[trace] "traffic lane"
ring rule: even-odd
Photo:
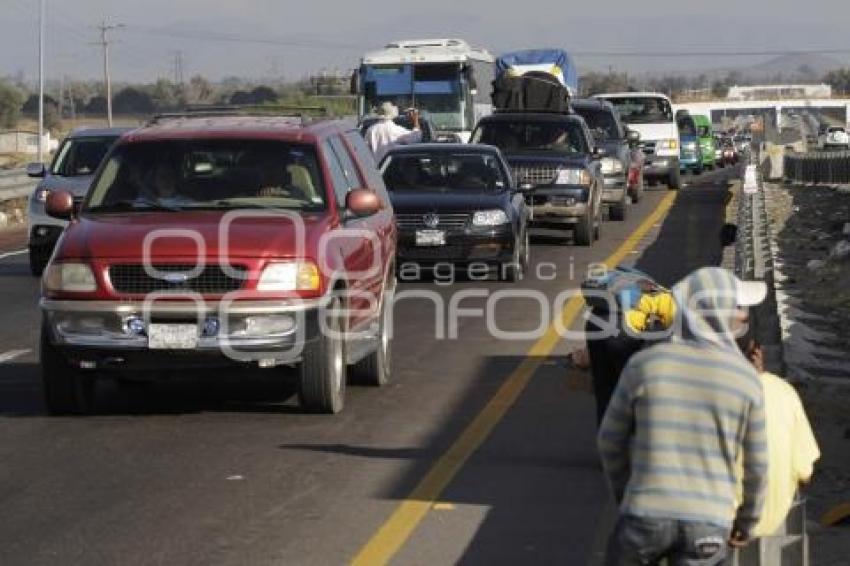
[[[4,359],[4,354],[32,350],[37,341],[37,330],[33,318],[36,314],[32,306],[38,301],[39,285],[39,280],[31,275],[27,257],[24,253],[0,258],[0,305],[2,305],[2,322],[0,322],[0,359]]]
[[[259,380],[257,375],[233,376],[227,382],[194,375],[181,382],[129,392],[106,386],[100,393],[102,416],[82,419],[33,417],[5,419],[0,431],[0,456],[7,465],[0,470],[0,492],[8,521],[0,531],[0,557],[3,563],[50,563],[58,557],[75,557],[90,563],[208,562],[245,564],[297,557],[307,563],[334,563],[348,560],[397,500],[405,496],[427,468],[492,395],[520,358],[506,357],[506,351],[522,352],[523,345],[491,340],[478,320],[463,320],[458,341],[439,341],[423,329],[421,301],[401,302],[396,317],[395,382],[385,389],[351,388],[346,412],[334,418],[300,414],[291,399],[291,390],[275,377]],[[573,263],[584,265],[605,255],[666,192],[658,191],[636,207],[628,223],[606,224],[606,240],[592,250],[552,244],[534,248],[534,258],[566,267]],[[2,368],[4,380],[16,379],[30,385],[27,407],[41,407],[35,356]],[[3,316],[2,328],[27,326],[30,336],[37,336],[36,279],[15,278],[16,292],[33,297],[25,317],[13,321]],[[565,283],[528,280],[523,284],[555,294]],[[447,299],[458,289],[422,283],[401,288],[427,288]],[[526,317],[521,312],[512,315],[520,325]],[[485,285],[494,290],[508,286],[490,282]]]
[[[609,496],[595,450],[595,403],[586,377],[563,367],[557,357],[543,362],[516,404],[452,482],[393,562],[398,563],[516,564],[521,563],[583,564],[592,558],[606,538],[612,518],[604,516]],[[645,237],[628,263],[663,281],[674,282],[681,274],[716,262],[720,239],[706,236],[717,234],[722,223],[726,182],[739,171],[727,170],[701,176],[679,193],[665,220]],[[583,321],[577,320],[572,328],[579,329]]]

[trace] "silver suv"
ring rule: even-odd
[[[105,155],[118,138],[133,128],[117,128],[83,129],[75,130],[61,143],[49,168],[42,163],[32,163],[28,165],[27,172],[30,177],[42,178],[35,190],[30,196],[28,206],[28,242],[30,265],[33,275],[40,276],[45,268],[52,253],[56,242],[67,224],[66,221],[49,217],[45,211],[45,203],[50,190],[68,190],[73,194],[75,201],[80,202],[87,192],[93,176]]]

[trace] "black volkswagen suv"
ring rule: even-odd
[[[497,148],[483,145],[440,143],[403,146],[391,150],[382,162],[381,169],[396,215],[398,230],[397,265],[402,274],[409,264],[432,266],[444,264],[471,268],[475,265],[498,268],[500,278],[509,281],[521,280],[529,261],[528,221],[530,214],[523,195],[513,182],[509,168]]]
[[[515,181],[526,193],[527,201],[532,205],[533,225],[548,228],[572,230],[575,243],[588,247],[599,236],[602,220],[602,193],[604,184],[600,161],[605,152],[597,147],[584,120],[575,114],[526,112],[499,112],[481,119],[472,134],[472,142],[493,145],[499,148],[512,168]]]

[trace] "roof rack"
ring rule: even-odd
[[[303,125],[313,120],[316,116],[323,117],[331,116],[326,106],[292,105],[189,105],[183,111],[169,112],[156,114],[149,120],[148,125],[155,125],[167,120],[175,120],[191,118],[244,116],[251,117],[269,117],[292,118],[300,119]]]

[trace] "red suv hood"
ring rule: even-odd
[[[228,258],[312,257],[321,237],[332,225],[332,216],[327,214],[312,214],[300,215],[304,228],[304,250],[297,250],[294,219],[283,216],[241,217],[232,221],[223,239],[222,232],[228,215],[219,211],[166,213],[158,212],[89,216],[72,223],[65,232],[57,257],[88,259],[102,258],[142,260],[146,238],[151,242],[151,256],[155,258],[198,257],[198,241],[203,241],[207,257],[217,257],[226,240]],[[175,231],[182,231],[186,234],[182,236]]]

